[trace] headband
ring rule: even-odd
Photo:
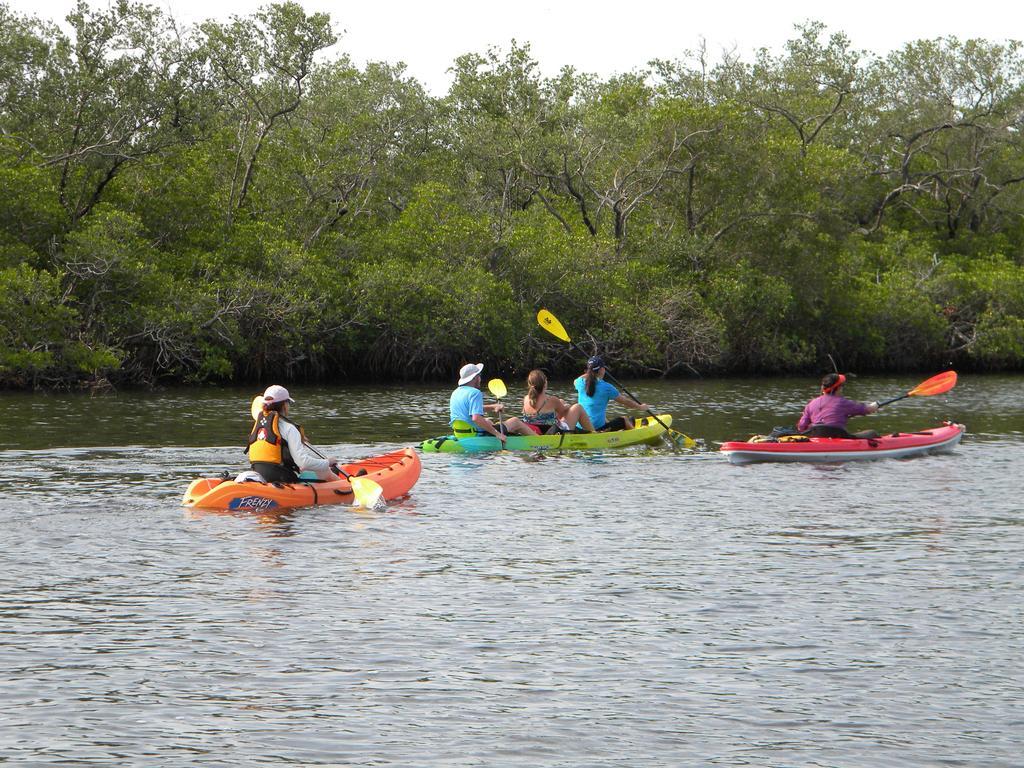
[[[846,377],[842,374],[838,374],[838,378],[836,382],[829,386],[822,389],[823,394],[830,394],[842,386],[846,381]]]

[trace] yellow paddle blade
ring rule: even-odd
[[[257,419],[262,411],[264,403],[264,395],[258,395],[252,400],[250,410],[253,420]]]
[[[669,438],[678,446],[691,450],[697,448],[697,442],[693,439],[686,435],[673,429],[669,429]]]
[[[351,477],[349,481],[351,485],[356,504],[358,506],[370,509],[376,507],[383,497],[383,489],[377,482],[365,477]]]
[[[558,319],[551,313],[545,309],[542,309],[538,312],[537,319],[540,326],[550,333],[564,342],[571,343],[571,339]]]
[[[951,389],[957,383],[957,373],[951,370],[939,374],[923,382],[907,394],[913,396],[929,396],[943,393]]]
[[[490,379],[487,385],[490,392],[495,398],[500,399],[507,395],[507,390],[506,386],[502,380],[498,378]]]

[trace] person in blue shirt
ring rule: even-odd
[[[456,421],[463,421],[475,426],[479,434],[489,434],[497,437],[504,444],[507,433],[534,435],[534,431],[519,419],[514,417],[503,422],[504,430],[499,429],[485,414],[487,410],[500,414],[504,407],[500,402],[484,404],[480,388],[483,365],[479,363],[469,363],[460,368],[458,386],[452,393],[450,399],[450,419],[449,423],[452,427]]]
[[[578,394],[578,402],[588,414],[596,431],[609,431],[633,428],[634,424],[630,417],[617,417],[608,422],[606,415],[608,403],[614,401],[628,408],[639,410],[650,410],[649,406],[619,392],[617,388],[604,380],[607,367],[601,356],[595,355],[588,360],[585,372],[575,380],[574,384]]]

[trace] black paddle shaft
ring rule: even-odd
[[[347,479],[351,480],[355,477],[359,477],[367,473],[365,468],[359,470],[359,472],[354,476],[348,473],[342,468],[340,464],[335,463],[330,465],[330,468],[334,471]],[[325,459],[328,458],[308,443],[306,445],[317,455]]]
[[[352,479],[352,475],[343,470],[339,464],[331,464],[329,468],[337,474],[341,475],[347,479]],[[315,454],[326,461],[327,457],[309,443],[304,444]]]
[[[878,407],[881,408],[881,407],[898,401],[906,398],[910,396],[909,394],[905,394],[898,396],[878,403]]]

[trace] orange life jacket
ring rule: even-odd
[[[281,416],[279,412],[264,408],[256,419],[249,437],[247,449],[250,463],[264,462],[288,467],[297,471],[298,468],[291,456],[286,440],[282,437],[278,422],[282,420],[293,423]],[[295,425],[299,430],[304,442],[305,437],[301,427]]]

